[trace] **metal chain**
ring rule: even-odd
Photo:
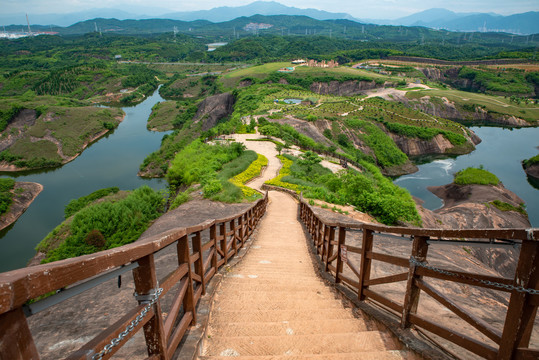
[[[431,270],[442,274],[456,277],[470,280],[478,282],[483,284],[500,288],[506,289],[510,291],[515,290],[518,292],[525,292],[530,294],[535,295],[539,294],[539,290],[535,289],[527,289],[522,286],[516,286],[508,284],[504,284],[496,282],[485,280],[473,278],[474,277],[465,276],[451,272],[428,265],[425,263],[418,261],[415,257],[411,256],[409,260],[411,264]]]
[[[104,346],[104,349],[92,356],[92,360],[102,360],[103,356],[111,352],[113,347],[118,346],[123,339],[131,332],[132,332],[137,325],[142,321],[151,308],[157,301],[163,290],[162,288],[158,288],[155,292],[149,294],[151,297],[148,304],[147,304],[136,318],[132,321],[130,323],[116,338],[112,339],[110,343]]]

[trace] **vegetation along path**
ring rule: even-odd
[[[393,340],[387,333],[371,329],[369,322],[354,315],[350,309],[346,309],[332,291],[315,272],[302,226],[297,219],[298,206],[295,200],[287,194],[272,191],[266,215],[259,225],[259,235],[242,261],[230,270],[221,283],[213,301],[208,327],[200,347],[199,359],[219,359],[232,356],[244,359],[276,359],[282,357],[288,359],[403,359],[405,354],[400,351],[401,345]],[[274,144],[267,142],[249,142],[245,144],[250,148],[254,148],[268,157],[270,164],[263,177],[251,186],[258,187],[263,178],[274,176],[277,171]]]

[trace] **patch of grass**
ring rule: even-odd
[[[491,204],[497,208],[502,211],[513,211],[518,212],[526,216],[528,216],[528,215],[525,209],[524,204],[520,204],[518,208],[508,203],[500,201],[501,200],[495,200],[488,203]]]
[[[524,160],[523,160],[522,164],[523,163],[524,168],[527,168],[533,165],[539,164],[539,154],[531,158]]]
[[[501,182],[495,175],[481,168],[469,167],[460,171],[455,174],[454,183],[460,185],[468,185],[472,184],[487,185],[497,185]]]

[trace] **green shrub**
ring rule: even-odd
[[[131,192],[125,199],[113,202],[102,202],[83,208],[74,215],[69,227],[69,234],[57,248],[50,251],[42,262],[45,263],[92,253],[98,250],[94,245],[90,245],[85,241],[91,231],[98,230],[106,240],[103,249],[108,249],[124,245],[137,240],[150,224],[154,220],[162,214],[164,200],[162,195],[147,186],[143,186]],[[44,239],[43,243],[49,242],[58,234],[56,229]]]
[[[111,194],[115,194],[119,191],[119,187],[110,187],[95,191],[88,195],[82,197],[78,199],[71,200],[65,207],[64,212],[66,218],[74,214],[89,204],[94,201],[102,198]]]
[[[190,197],[188,192],[179,192],[176,196],[175,198],[170,205],[170,206],[169,210],[172,210],[185,203],[190,200],[189,199]]]
[[[501,182],[495,175],[481,168],[475,168],[469,167],[460,171],[455,174],[454,183],[460,185],[476,184],[483,185],[497,185]]]
[[[203,188],[204,197],[207,198],[211,197],[216,194],[220,192],[223,188],[223,186],[220,181],[216,179],[212,179],[212,180],[207,181]]]

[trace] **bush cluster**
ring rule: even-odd
[[[150,224],[154,220],[162,214],[164,200],[162,195],[147,186],[143,186],[135,190],[122,200],[114,202],[102,202],[83,208],[75,214],[69,226],[69,234],[61,244],[55,249],[50,251],[42,262],[45,263],[92,253],[100,250],[113,248],[127,244],[137,240]],[[45,243],[50,242],[61,231],[59,226],[42,241]],[[105,244],[101,246],[102,242],[97,232],[101,234],[105,240]]]
[[[454,183],[460,185],[478,184],[481,185],[499,185],[500,181],[496,176],[488,171],[483,169],[482,167],[478,168],[469,167],[460,171],[455,174]]]
[[[264,155],[258,154],[257,159],[253,162],[249,166],[246,170],[230,179],[231,183],[241,188],[241,189],[245,197],[253,197],[259,195],[259,193],[251,188],[243,184],[257,176],[261,173],[263,167],[267,166],[268,160]]]

